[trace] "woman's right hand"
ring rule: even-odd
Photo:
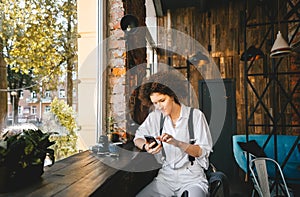
[[[146,142],[145,149],[148,153],[152,154],[156,154],[160,152],[162,148],[162,145],[160,143],[156,146],[155,146],[155,142],[150,143],[150,144]],[[153,147],[154,145],[155,147]]]

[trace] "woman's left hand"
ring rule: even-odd
[[[160,141],[165,142],[172,145],[176,146],[178,142],[173,136],[167,133],[163,133],[162,135],[158,137],[158,138]]]

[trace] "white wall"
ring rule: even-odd
[[[97,94],[96,90],[97,86],[97,19],[97,0],[78,0],[78,30],[81,37],[78,40],[78,75],[80,82],[78,86],[78,119],[81,129],[79,132],[79,145],[81,150],[84,150],[96,143],[97,134],[96,133],[97,128],[96,127],[97,118],[96,114],[97,110],[96,100]]]

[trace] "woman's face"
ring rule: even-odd
[[[168,95],[159,93],[152,93],[150,96],[150,98],[156,109],[157,109],[161,110],[164,115],[170,115],[172,111],[172,108],[175,103],[173,98]]]

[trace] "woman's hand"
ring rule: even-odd
[[[162,148],[162,146],[159,142],[157,146],[153,147],[155,144],[155,142],[150,143],[150,145],[147,141],[145,145],[145,149],[148,153],[152,154],[156,154],[160,152]]]
[[[167,133],[163,133],[162,135],[157,137],[158,140],[162,141],[175,146],[186,152],[188,154],[194,157],[198,157],[202,155],[202,150],[199,145],[195,145],[184,142],[177,140],[171,135]]]
[[[177,140],[171,135],[167,133],[163,133],[162,135],[158,137],[159,140],[163,142],[165,142],[172,145],[177,146],[178,146],[178,140]]]
[[[135,147],[136,145],[139,149],[143,150],[145,149],[148,153],[152,154],[156,154],[160,152],[162,148],[161,142],[160,144],[159,142],[157,146],[155,146],[156,143],[155,142],[149,143],[144,139],[142,138],[138,138],[134,141]]]

